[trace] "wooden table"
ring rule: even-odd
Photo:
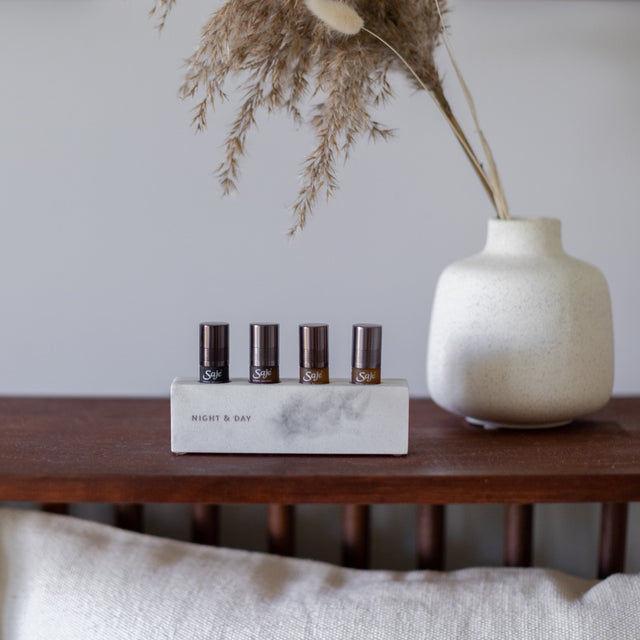
[[[425,399],[411,400],[409,451],[408,456],[278,456],[190,454],[179,456],[170,453],[169,401],[165,399],[80,398],[0,398],[0,500],[52,503],[86,502],[135,503],[172,502],[209,504],[230,503],[265,503],[281,505],[279,511],[274,507],[272,529],[288,531],[289,505],[304,503],[335,503],[358,505],[381,503],[412,503],[426,505],[422,525],[424,537],[433,538],[442,527],[440,505],[455,503],[511,503],[507,525],[515,564],[530,555],[531,504],[539,502],[603,502],[602,544],[620,547],[620,536],[626,533],[626,503],[640,500],[640,398],[615,398],[600,412],[562,428],[537,431],[487,431],[471,426]],[[362,536],[364,511],[353,510],[350,526]]]

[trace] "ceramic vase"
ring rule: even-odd
[[[567,255],[562,248],[560,221],[553,219],[489,220],[486,247],[480,253],[454,263],[444,270],[438,282],[433,305],[428,345],[427,374],[429,391],[436,404],[473,422],[487,427],[543,428],[561,425],[601,408],[610,398],[613,382],[613,332],[609,291],[605,278],[597,268]]]

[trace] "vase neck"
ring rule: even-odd
[[[489,220],[487,239],[484,251],[523,255],[564,255],[561,238],[561,225],[559,220],[547,218],[501,220],[495,219]]]

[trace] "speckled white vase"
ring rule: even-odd
[[[610,397],[613,383],[613,333],[609,290],[604,276],[595,267],[567,255],[562,248],[560,221],[543,219],[490,220],[486,246],[482,252],[447,267],[439,279],[432,311],[427,360],[427,378],[431,397],[440,406],[485,427],[540,428],[562,425],[604,406]]]

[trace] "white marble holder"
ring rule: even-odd
[[[336,379],[325,385],[300,384],[297,380],[285,379],[276,384],[253,384],[241,379],[221,384],[204,384],[193,378],[176,378],[171,385],[171,450],[175,453],[329,454],[406,454],[408,450],[408,424],[409,394],[407,381],[403,379],[388,379],[377,385],[355,385],[344,379]]]

